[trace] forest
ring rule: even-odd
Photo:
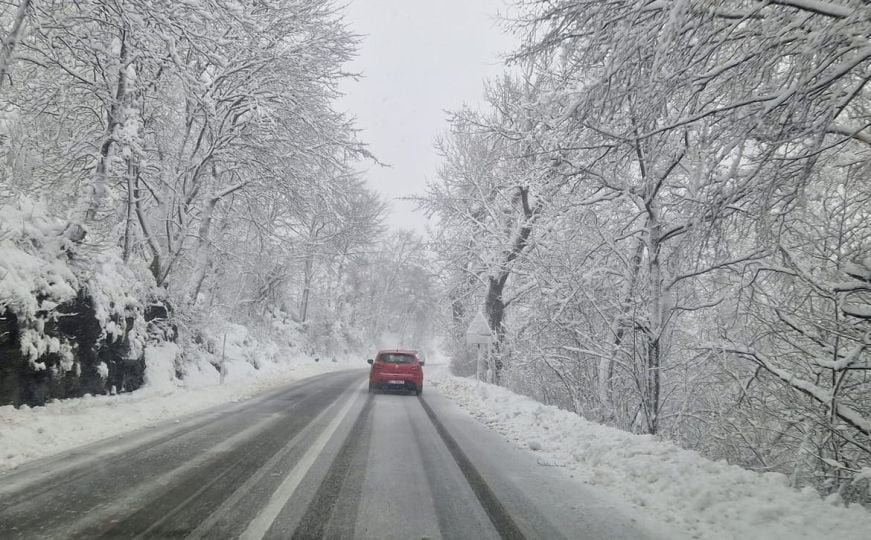
[[[175,366],[179,377],[218,364],[228,322],[248,327],[250,344],[276,342],[310,358],[357,354],[386,340],[427,343],[437,314],[435,285],[421,256],[422,240],[413,233],[387,230],[383,223],[388,208],[382,196],[369,188],[358,172],[363,164],[379,164],[359,139],[352,119],[335,106],[339,82],[351,76],[342,67],[354,54],[359,39],[346,26],[336,5],[324,0],[272,0],[252,2],[91,0],[83,2],[25,0],[0,3],[0,152],[0,403],[40,404],[51,398],[136,389],[143,382],[146,347],[169,339],[183,345]]]
[[[871,462],[871,169],[869,6],[861,1],[778,0],[769,2],[722,0],[518,0],[505,13],[505,26],[521,43],[509,57],[504,76],[487,83],[487,106],[452,111],[449,130],[438,143],[443,165],[419,203],[440,222],[432,243],[449,297],[452,319],[449,343],[455,370],[466,375],[475,373],[474,354],[464,343],[464,333],[477,312],[485,313],[492,335],[490,380],[593,420],[629,431],[665,437],[708,456],[759,471],[784,473],[794,487],[812,486],[834,500],[869,502],[863,479]]]

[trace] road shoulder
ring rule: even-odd
[[[422,397],[471,464],[494,493],[527,538],[545,537],[552,538],[557,534],[565,538],[575,538],[581,530],[586,538],[611,539],[615,538],[650,539],[681,538],[680,534],[654,519],[630,504],[617,499],[608,492],[586,484],[563,469],[544,466],[530,453],[516,447],[500,435],[480,423],[450,400],[436,392],[430,391]]]

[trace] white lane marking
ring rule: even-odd
[[[254,436],[257,432],[265,429],[267,425],[276,421],[281,416],[276,413],[270,415],[228,438],[223,440],[210,449],[170,470],[156,476],[136,486],[108,504],[102,504],[88,510],[84,518],[76,522],[72,527],[68,524],[64,525],[64,536],[74,536],[76,532],[80,532],[89,527],[97,525],[132,509],[143,507],[148,500],[155,495],[158,490],[166,490],[171,487],[175,478],[188,471],[206,464],[220,454],[231,451],[240,443]]]
[[[241,540],[258,540],[262,539],[272,524],[294,493],[328,442],[347,415],[359,396],[356,392],[352,393],[342,409],[314,442],[278,487],[263,510],[250,522],[247,528],[240,537]],[[366,384],[365,380],[360,386],[360,389]]]
[[[337,408],[331,404],[301,430],[278,452],[274,455],[238,488],[215,510],[204,520],[187,536],[185,540],[196,540],[207,537],[208,532],[229,510],[233,508],[256,486],[261,482],[263,478],[273,470],[278,463],[282,460],[306,437],[332,412]]]
[[[63,474],[78,468],[92,469],[101,466],[103,461],[152,444],[164,437],[171,436],[165,442],[177,442],[183,437],[187,437],[213,426],[214,421],[227,417],[253,405],[257,405],[290,389],[298,386],[304,379],[247,399],[239,403],[230,402],[218,404],[203,410],[187,413],[175,418],[167,418],[155,424],[144,425],[97,441],[86,443],[62,452],[24,463],[11,470],[0,472],[0,497],[24,490],[50,477],[61,477]]]

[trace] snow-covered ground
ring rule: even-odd
[[[363,362],[321,360],[317,363],[311,358],[286,358],[275,350],[256,350],[240,347],[232,335],[227,347],[225,376],[223,385],[217,372],[212,367],[201,367],[198,372],[190,372],[182,382],[174,377],[173,359],[178,352],[177,346],[170,343],[146,350],[146,386],[134,392],[110,396],[97,396],[51,402],[43,407],[15,409],[11,406],[0,407],[0,471],[36,459],[59,453],[78,446],[199,411],[223,403],[242,400],[267,390],[321,373],[343,369],[367,367]],[[257,354],[261,369],[255,369],[243,357]],[[236,335],[242,333],[235,324]]]
[[[540,403],[502,388],[448,375],[446,366],[434,365],[427,372],[428,382],[440,393],[450,398],[472,415],[519,446],[535,453],[541,465],[558,467],[592,485],[599,486],[696,538],[715,539],[817,539],[830,538],[864,540],[871,538],[871,513],[857,505],[846,507],[836,501],[823,500],[812,488],[799,491],[789,488],[786,476],[776,473],[760,474],[721,462],[714,462],[698,454],[650,436],[636,435],[587,421],[573,413]]]

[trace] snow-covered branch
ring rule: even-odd
[[[737,354],[749,359],[790,387],[808,396],[820,404],[827,406],[831,406],[833,402],[833,397],[830,391],[802,378],[797,375],[779,367],[773,360],[761,352],[748,347],[744,347],[728,343],[710,346],[714,350]],[[871,436],[871,422],[855,409],[834,400],[833,412],[843,421],[867,436]]]

